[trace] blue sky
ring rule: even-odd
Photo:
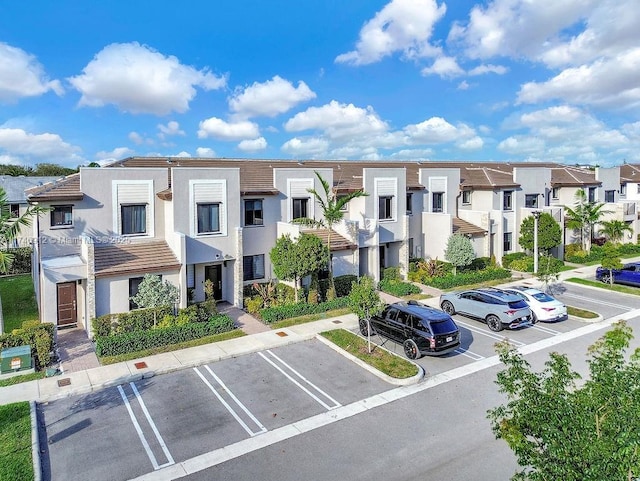
[[[608,165],[640,161],[640,2],[633,0],[496,0],[483,2],[419,0],[269,1],[230,0],[174,2],[144,0],[99,2],[43,1],[0,3],[0,163],[31,165],[47,161],[71,166],[138,155],[305,159],[537,161]]]

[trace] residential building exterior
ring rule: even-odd
[[[204,301],[204,281],[212,280],[215,298],[242,307],[244,286],[276,278],[268,255],[280,236],[288,234],[295,238],[309,228],[291,221],[303,217],[322,219],[321,206],[309,190],[323,191],[316,172],[332,186],[337,196],[362,189],[369,195],[353,199],[346,208],[343,221],[333,227],[330,249],[334,275],[368,275],[380,281],[384,267],[399,266],[405,276],[412,257],[443,259],[447,240],[453,232],[470,237],[477,256],[495,256],[499,262],[504,254],[521,250],[518,244],[521,221],[535,210],[548,211],[560,224],[564,223],[562,203],[571,200],[577,188],[595,186],[599,195],[607,195],[610,186],[621,185],[620,171],[590,171],[543,163],[531,164],[440,162],[310,161],[136,157],[118,161],[102,168],[81,168],[78,174],[28,190],[28,200],[60,212],[65,221],[61,224],[44,214],[35,225],[37,242],[34,246],[34,280],[42,320],[60,325],[81,324],[90,332],[90,319],[104,314],[128,311],[137,307],[130,301],[145,273],[155,273],[179,287],[182,308],[189,300]],[[326,229],[313,230],[326,244],[329,236]],[[620,201],[619,193],[612,198],[617,210]],[[562,246],[554,254],[562,256]]]

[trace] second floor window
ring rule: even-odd
[[[413,194],[411,193],[407,193],[406,198],[406,213],[411,216],[413,209],[412,205],[413,201]]]
[[[264,260],[264,253],[259,255],[249,256],[243,256],[243,280],[247,281],[259,279],[263,279],[265,277]]]
[[[537,208],[538,206],[538,194],[526,194],[525,197],[525,207],[528,208]]]
[[[616,202],[615,201],[615,191],[613,190],[609,190],[605,191],[605,202],[610,203]]]
[[[596,201],[596,188],[594,187],[589,187],[588,192],[588,202],[591,203],[595,203]]]
[[[309,198],[293,198],[293,214],[292,219],[308,218],[308,208]]]
[[[462,193],[462,203],[463,205],[467,205],[471,204],[471,191],[469,190],[464,190]]]
[[[263,200],[245,200],[245,207],[244,211],[245,217],[245,226],[259,226],[263,225],[264,221],[263,216]]]
[[[220,232],[220,204],[216,203],[201,203],[197,205],[197,234],[217,233]]]
[[[441,213],[445,210],[443,210],[444,202],[444,193],[440,192],[436,192],[432,193],[432,212],[437,213]]]
[[[146,204],[133,204],[129,205],[121,205],[121,235],[128,235],[145,234],[147,230],[146,225]]]
[[[620,187],[620,196],[626,196],[627,186],[626,184],[621,184]]]
[[[391,196],[379,196],[379,214],[378,216],[380,220],[389,220],[393,218],[392,213],[393,213],[392,209],[392,205],[393,197]]]
[[[53,206],[50,216],[51,222],[51,227],[67,227],[73,225],[72,205],[59,205],[57,206]]]
[[[558,199],[559,197],[559,189],[558,187],[554,187],[553,189],[552,187],[552,199]]]
[[[513,198],[513,191],[504,191],[503,194],[503,210],[509,211],[513,209],[512,196]]]

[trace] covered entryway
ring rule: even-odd
[[[216,301],[222,300],[222,264],[216,264],[218,265],[205,266],[205,280],[210,280],[213,284],[213,296]]]
[[[57,283],[57,326],[60,327],[77,324],[77,309],[76,286],[76,282],[72,280],[72,282]]]

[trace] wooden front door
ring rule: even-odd
[[[57,284],[57,326],[64,326],[78,323],[77,322],[76,289],[76,281],[71,282],[66,282]]]
[[[216,301],[222,300],[222,267],[219,263],[218,265],[206,266],[205,269],[205,279],[212,281],[213,285],[213,296]]]

